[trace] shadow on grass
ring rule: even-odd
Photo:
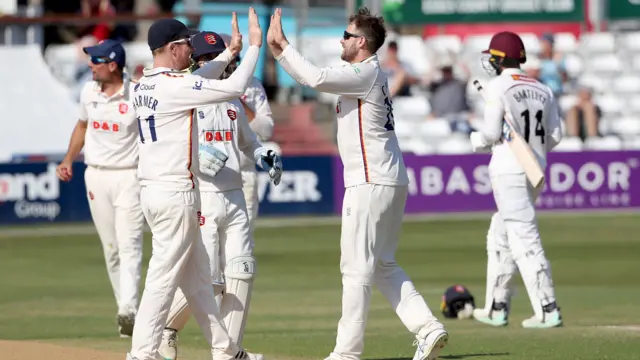
[[[474,353],[470,354],[463,354],[443,355],[439,356],[439,359],[444,359],[457,360],[478,358],[487,357],[507,356],[511,354],[508,353]],[[383,359],[371,359],[374,360],[413,360],[410,358],[385,358]]]

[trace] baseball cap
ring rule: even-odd
[[[225,42],[222,37],[218,34],[214,32],[208,31],[203,31],[196,34],[191,38],[192,48],[193,48],[192,55],[193,58],[197,58],[204,55],[215,53],[219,53],[223,52],[226,48]]]
[[[483,51],[482,53],[518,60],[521,64],[526,62],[526,53],[523,41],[516,33],[506,31],[495,34],[490,41],[489,49]]]
[[[151,51],[153,51],[171,42],[183,39],[188,39],[198,31],[188,29],[186,25],[178,20],[171,18],[167,19],[162,19],[158,20],[151,25],[148,32],[148,44]]]
[[[97,45],[83,48],[84,53],[85,53],[92,57],[104,58],[109,59],[110,62],[114,62],[123,69],[126,63],[126,56],[125,51],[121,43],[114,40],[108,39],[100,42]]]

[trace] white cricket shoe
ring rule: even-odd
[[[526,319],[521,323],[524,328],[531,328],[544,329],[548,328],[561,327],[563,323],[561,315],[558,309],[549,312],[544,314],[544,319],[541,320],[534,315],[532,318]]]
[[[492,310],[488,312],[484,309],[474,309],[473,314],[473,318],[478,321],[492,326],[499,327],[508,325],[508,313],[504,310]]]
[[[434,360],[438,359],[440,353],[444,347],[448,342],[449,336],[447,332],[443,329],[439,329],[433,331],[427,335],[424,339],[419,339],[414,342],[414,345],[418,347],[412,360]]]
[[[128,338],[132,336],[135,320],[135,313],[127,313],[125,314],[117,314],[116,319],[118,325],[119,333],[121,338]]]
[[[177,343],[178,334],[177,330],[169,328],[165,328],[163,332],[162,339],[161,343],[159,347],[158,352],[162,359],[163,360],[176,360],[178,357],[177,352],[178,354]]]
[[[235,355],[234,359],[243,360],[264,360],[264,355],[262,354],[250,353],[245,350],[241,350]]]

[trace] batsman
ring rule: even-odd
[[[481,131],[470,134],[474,151],[487,151],[491,149],[492,154],[489,169],[494,196],[498,211],[493,215],[487,237],[487,251],[488,259],[485,309],[474,310],[475,320],[494,326],[504,326],[508,324],[508,315],[512,293],[510,283],[517,269],[522,275],[535,315],[523,321],[522,326],[526,328],[549,328],[563,325],[556,299],[550,264],[542,246],[534,205],[539,192],[526,177],[527,165],[519,163],[509,142],[515,131],[522,136],[542,169],[546,168],[546,155],[560,142],[562,135],[558,106],[551,89],[534,79],[529,77],[520,69],[520,65],[526,62],[526,51],[521,38],[513,32],[501,32],[493,36],[483,62],[485,68],[493,77],[486,87],[484,118],[484,125]],[[504,122],[506,117],[513,128]]]

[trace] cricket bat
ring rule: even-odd
[[[541,188],[544,183],[545,175],[532,150],[522,136],[514,130],[515,128],[513,124],[509,119],[509,111],[506,111],[504,120],[511,130],[509,138],[505,139],[517,160],[523,168],[528,179],[535,189]],[[477,90],[483,97],[486,100],[482,85],[477,79],[473,83]]]

